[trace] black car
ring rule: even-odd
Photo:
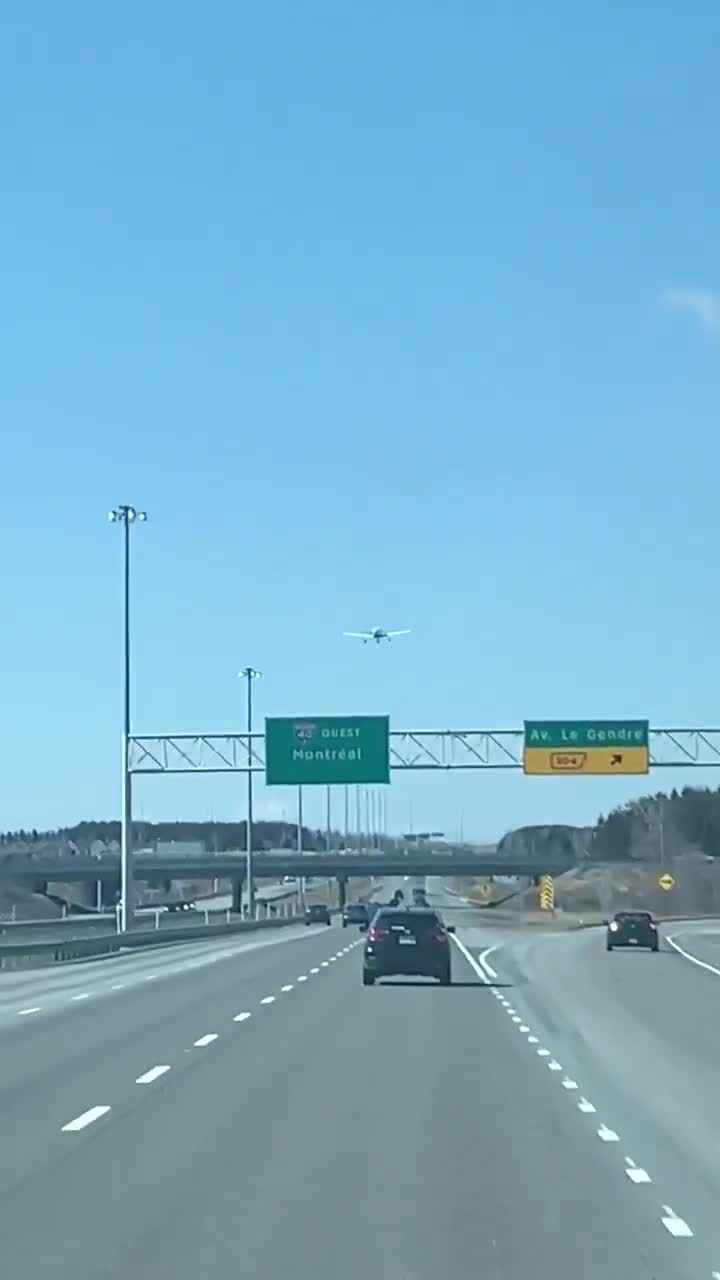
[[[412,895],[413,905],[427,908],[430,905],[428,901],[425,889],[421,888],[414,888],[412,891]]]
[[[614,948],[628,946],[648,948],[656,953],[659,949],[659,941],[657,925],[650,911],[618,911],[608,925],[606,940],[606,950],[611,952]]]
[[[393,975],[433,977],[443,985],[451,984],[451,959],[449,934],[454,932],[454,926],[445,926],[437,912],[428,909],[416,908],[389,907],[379,910],[368,929],[363,958],[362,981],[365,986],[372,986],[377,978]]]
[[[331,921],[330,908],[325,904],[313,904],[306,907],[305,916],[305,926],[309,925],[313,923],[330,925]]]
[[[342,915],[342,922],[343,928],[353,924],[360,925],[368,925],[370,920],[370,907],[365,903],[349,903],[344,907]]]

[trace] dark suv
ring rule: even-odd
[[[454,932],[454,926],[445,926],[437,913],[433,910],[416,908],[389,907],[378,911],[368,929],[363,958],[362,981],[365,986],[373,985],[377,978],[394,975],[434,977],[443,985],[451,985],[451,959],[449,934]]]
[[[650,911],[618,911],[608,925],[606,940],[606,950],[611,952],[614,948],[630,946],[648,948],[656,953],[659,949],[659,942],[657,925]]]
[[[365,925],[369,924],[370,916],[370,907],[365,903],[349,903],[343,908],[342,919],[343,928],[352,924],[361,925]]]
[[[331,925],[331,917],[329,907],[325,904],[313,904],[306,907],[305,915],[305,924],[309,925],[313,923]]]

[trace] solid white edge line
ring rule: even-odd
[[[96,1106],[83,1113],[67,1124],[63,1126],[61,1131],[66,1132],[78,1132],[85,1128],[109,1112],[111,1108],[109,1105]]]
[[[496,944],[484,950],[479,957],[479,962],[487,974],[493,979],[497,980],[499,976],[492,966],[488,962],[487,957],[497,950],[499,944]]]
[[[705,961],[701,960],[687,951],[676,942],[673,936],[667,935],[666,940],[674,950],[691,963],[720,977],[720,969]]]
[[[463,955],[480,980],[483,985],[488,985],[488,978],[484,971],[465,945],[455,934],[451,934],[450,937]]]
[[[21,1010],[18,1012],[18,1016],[26,1016],[31,1015],[37,1013],[41,1011],[41,1006],[32,1007]]]
[[[155,1066],[136,1079],[135,1083],[139,1085],[149,1084],[153,1082],[161,1076],[168,1072],[171,1068],[170,1064],[164,1064]]]

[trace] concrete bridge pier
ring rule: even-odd
[[[232,911],[241,916],[242,910],[242,903],[243,879],[232,881],[231,890],[232,888]]]
[[[341,910],[345,908],[347,897],[347,876],[337,876],[338,892],[338,905]]]

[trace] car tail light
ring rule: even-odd
[[[367,940],[370,942],[376,942],[388,937],[388,931],[382,928],[372,926],[368,929],[367,936]]]
[[[617,922],[614,921],[610,923],[610,930],[614,932],[618,930],[618,926]]]
[[[652,930],[656,930],[657,926],[656,922],[652,921],[651,921],[649,925],[649,926]]]

